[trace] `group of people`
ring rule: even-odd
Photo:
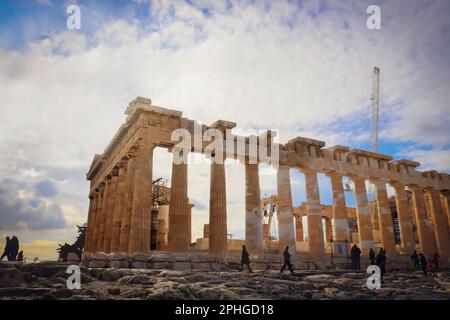
[[[12,238],[8,237],[6,237],[6,241],[4,251],[0,259],[1,261],[5,257],[6,257],[8,261],[23,261],[23,251],[19,251],[19,241],[17,237],[13,236]]]
[[[242,246],[241,262],[241,266],[239,271],[242,272],[245,264],[248,268],[248,271],[252,273],[252,269],[250,265],[251,264],[249,251],[248,253],[245,245]],[[283,273],[286,267],[288,268],[291,273],[294,273],[293,267],[290,261],[291,256],[289,252],[289,246],[286,246],[284,251],[283,254],[284,263],[280,270],[280,273]]]
[[[427,274],[427,270],[430,269],[433,271],[439,271],[439,262],[440,256],[437,252],[433,254],[433,256],[427,259],[422,252],[419,255],[415,249],[412,255],[411,254],[411,259],[414,263],[415,264],[415,268],[418,269],[422,270],[424,274]]]
[[[379,253],[377,255],[375,252],[372,248],[370,248],[369,255],[370,265],[377,265],[380,269],[381,275],[381,279],[383,282],[383,277],[386,271],[386,261],[387,257],[386,254],[386,250],[382,248],[379,249]],[[352,264],[352,268],[357,270],[361,270],[361,266],[360,262],[361,250],[356,246],[358,245],[354,244],[350,252],[351,260]]]

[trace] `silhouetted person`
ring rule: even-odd
[[[17,261],[24,261],[23,252],[24,251],[20,251],[18,254],[17,259]]]
[[[242,248],[241,263],[240,272],[243,271],[243,266],[246,265],[247,265],[249,272],[253,272],[252,271],[250,264],[250,255],[247,250],[245,245],[243,245]]]
[[[287,266],[292,274],[294,271],[291,263],[290,260],[291,254],[290,256],[289,250],[289,246],[286,246],[286,247],[283,253],[284,261],[284,263],[280,271],[280,273],[283,273],[286,266]]]
[[[0,259],[1,260],[3,260],[4,257],[7,257],[8,261],[10,261],[11,242],[10,238],[7,235],[6,239],[5,248],[4,246],[4,251]]]
[[[386,265],[386,251],[382,248],[380,248],[380,250],[376,258],[377,265],[379,266],[381,275],[381,282],[384,283],[383,278],[385,274],[386,270],[385,263]]]
[[[361,251],[357,246],[355,243],[351,249],[351,254],[352,268],[355,269],[360,270],[361,268],[360,263],[360,259]]]
[[[439,271],[439,262],[440,256],[436,251],[433,255],[432,261],[434,265],[434,268],[437,270],[435,271]]]
[[[10,261],[12,261],[16,260],[19,250],[19,241],[17,237],[15,236],[13,236],[11,240],[11,244],[10,251],[11,258]]]
[[[427,260],[423,254],[421,252],[419,255],[419,259],[421,267],[421,271],[422,270],[424,274],[427,274]]]
[[[411,254],[411,259],[414,263],[415,267],[415,269],[420,269],[420,262],[419,255],[418,255],[416,250],[415,249],[412,255]]]
[[[374,251],[371,247],[369,253],[370,264],[372,265],[376,265],[376,256]]]

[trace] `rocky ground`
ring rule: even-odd
[[[386,274],[384,284],[380,290],[369,290],[366,286],[367,274],[350,271],[299,271],[292,275],[287,273],[283,274],[273,271],[262,271],[253,273],[232,271],[217,272],[211,271],[186,271],[127,269],[89,269],[81,266],[81,289],[68,290],[65,280],[70,276],[66,272],[67,265],[54,263],[22,264],[0,263],[0,300],[15,299],[172,299],[345,299],[445,299],[450,300],[450,270],[424,276],[421,272],[397,271]]]

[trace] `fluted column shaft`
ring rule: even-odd
[[[110,250],[112,252],[119,252],[120,246],[120,241],[121,225],[124,215],[124,200],[126,177],[126,168],[125,164],[121,163],[119,168],[117,186],[116,190],[115,203],[113,214],[112,225],[112,230]]]
[[[223,163],[217,163],[213,161],[211,164],[210,179],[210,193],[209,216],[209,254],[211,257],[226,258],[227,250],[227,217],[226,194],[226,188],[225,167]]]
[[[262,223],[263,217],[261,207],[260,184],[259,179],[258,164],[245,163],[245,186],[246,190],[245,205],[245,221],[246,225],[245,230],[245,243],[249,252],[256,255],[264,253],[263,246],[263,227]]]
[[[360,248],[364,256],[368,255],[370,248],[374,248],[373,233],[372,233],[370,212],[369,207],[365,182],[363,178],[356,177],[352,177],[354,184],[355,203],[356,207],[357,221],[359,242]]]
[[[392,183],[391,185],[395,188],[396,194],[396,203],[400,232],[401,245],[404,251],[409,255],[416,249],[416,245],[414,235],[413,226],[412,228],[411,208],[408,202],[407,194],[405,190],[405,185]]]
[[[112,176],[110,188],[109,197],[107,204],[108,206],[106,214],[106,218],[104,235],[104,239],[103,246],[104,252],[109,253],[111,248],[111,239],[113,231],[113,224],[114,210],[116,203],[116,194],[117,190],[118,176]]]
[[[124,211],[121,224],[120,239],[119,252],[123,253],[127,253],[128,249],[130,230],[131,217],[132,211],[132,203],[134,187],[134,168],[135,158],[130,154],[127,163],[127,168],[125,178],[125,185],[124,187],[125,191],[123,195],[124,201]]]
[[[104,243],[106,220],[108,210],[109,192],[110,194],[111,181],[110,179],[106,179],[105,184],[104,191],[102,199],[101,211],[99,217],[99,233],[97,245],[97,251],[100,252],[105,252]]]
[[[168,249],[176,251],[184,251],[188,249],[190,244],[189,231],[190,227],[189,220],[188,186],[188,172],[187,163],[183,161],[181,164],[172,163],[172,171],[169,208],[168,235]]]
[[[322,255],[325,253],[324,236],[323,232],[322,215],[320,201],[319,189],[317,177],[317,172],[310,170],[302,170],[305,176],[306,192],[307,219],[308,231],[308,235],[309,253],[312,255]]]
[[[94,227],[95,213],[97,204],[97,200],[98,196],[97,193],[95,193],[89,197],[90,201],[89,203],[88,216],[87,222],[86,229],[84,244],[84,252],[92,252],[92,240]]]
[[[345,197],[342,180],[342,176],[333,173],[328,175],[330,177],[332,190],[333,202],[333,209],[334,231],[334,241],[341,241],[348,240],[350,239],[348,222],[347,217],[347,212],[346,208]]]
[[[431,216],[433,223],[434,227],[434,231],[436,242],[437,250],[441,257],[449,257],[450,255],[449,238],[447,226],[447,217],[445,216],[440,197],[440,191],[434,188],[428,188],[427,191],[430,196],[430,202]]]
[[[97,252],[99,251],[98,247],[98,243],[100,227],[100,221],[103,197],[104,188],[104,184],[101,184],[98,191],[97,201],[95,213],[93,221],[93,231],[91,240],[92,244],[92,248],[91,251],[93,252]]]
[[[152,201],[151,197],[152,189],[152,169],[154,145],[141,145],[139,150],[137,152],[135,160],[134,179],[134,185],[132,207],[130,226],[129,243],[128,250],[129,254],[140,253],[150,253],[151,225],[151,211]]]
[[[449,195],[449,191],[447,190],[441,193],[441,199],[443,208],[448,220],[448,224],[447,226],[449,229],[450,231],[450,210]]]
[[[386,250],[387,254],[391,256],[397,254],[396,246],[395,241],[393,224],[386,187],[386,182],[377,180],[372,181],[375,187],[379,223],[382,247]]]
[[[413,193],[414,212],[416,217],[417,231],[419,240],[420,250],[426,257],[430,257],[434,252],[434,242],[432,232],[430,226],[430,222],[426,210],[424,199],[423,188],[416,186],[408,186]]]
[[[295,231],[294,218],[293,214],[292,199],[289,168],[288,166],[279,166],[277,173],[277,183],[278,205],[278,209],[277,213],[278,217],[279,241],[279,250],[281,254],[288,245],[290,248],[290,253],[292,254],[296,253]]]

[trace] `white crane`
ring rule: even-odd
[[[378,144],[379,122],[379,81],[380,69],[374,65],[372,81],[372,91],[370,111],[370,115],[371,143],[371,151],[376,152],[378,151]]]

